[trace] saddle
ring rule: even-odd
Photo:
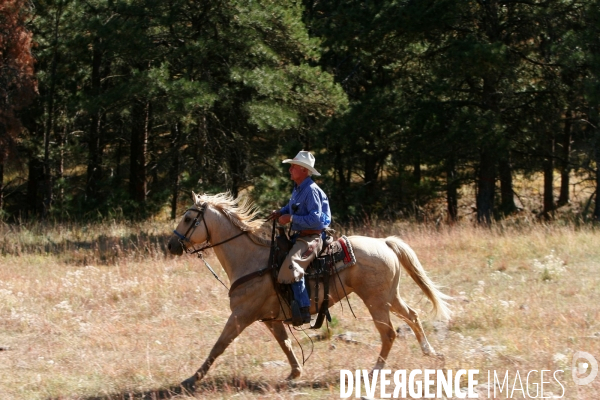
[[[331,236],[326,236],[321,252],[317,256],[312,262],[305,272],[305,282],[309,297],[319,311],[315,322],[310,329],[319,329],[322,325],[325,318],[331,323],[331,318],[329,314],[329,277],[347,267],[354,264],[356,260],[349,240],[344,236],[336,240]],[[277,280],[277,276],[282,265],[293,244],[285,232],[284,227],[279,227],[272,259],[272,275],[276,290],[281,297],[290,305],[294,297],[290,285],[280,284]],[[322,302],[319,306],[319,291],[320,285],[323,285],[324,294]],[[314,296],[310,296],[312,291],[314,286]]]

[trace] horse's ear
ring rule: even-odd
[[[193,190],[192,192],[192,196],[194,204],[197,202],[197,198],[198,196]]]

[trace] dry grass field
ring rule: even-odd
[[[196,257],[171,258],[163,248],[173,224],[164,222],[137,224],[113,223],[85,226],[73,224],[0,225],[0,399],[106,399],[171,398],[302,399],[340,398],[340,369],[371,369],[379,351],[379,338],[364,304],[354,295],[349,296],[356,320],[345,302],[330,309],[334,320],[329,331],[294,331],[296,355],[309,357],[301,381],[292,384],[282,381],[290,373],[283,353],[265,327],[258,323],[248,327],[217,361],[193,397],[177,394],[176,385],[200,367],[229,315],[227,292]],[[403,322],[393,317],[399,333],[387,363],[388,369],[479,369],[480,398],[487,398],[487,371],[509,372],[511,389],[518,371],[524,383],[529,370],[564,370],[559,375],[566,399],[600,399],[600,376],[588,386],[576,386],[571,377],[571,358],[575,351],[585,351],[600,359],[600,233],[591,228],[523,223],[520,227],[497,225],[490,229],[475,228],[467,223],[450,227],[410,224],[374,223],[369,226],[340,229],[340,234],[363,234],[373,236],[398,235],[413,247],[431,278],[455,299],[451,304],[455,316],[447,323],[431,321],[427,301],[406,273],[401,282],[405,300],[420,312],[426,333],[434,348],[445,355],[445,364],[422,355],[417,342]],[[562,395],[563,389],[550,377],[545,385],[545,396]],[[209,254],[209,262],[227,282],[217,261]],[[518,389],[511,398],[524,398]]]

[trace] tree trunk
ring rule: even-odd
[[[488,149],[483,149],[480,154],[480,161],[477,188],[477,197],[476,201],[477,211],[477,223],[491,225],[494,206],[495,188],[495,161],[493,156],[493,152]]]
[[[508,215],[514,212],[517,208],[514,201],[514,193],[512,175],[512,167],[510,161],[510,157],[507,152],[506,156],[501,158],[498,165],[499,171],[501,202],[500,208],[504,215]]]
[[[173,124],[171,131],[172,140],[171,141],[172,147],[171,152],[171,156],[172,162],[170,174],[172,192],[171,205],[171,218],[174,219],[177,217],[177,207],[179,190],[180,158],[179,148],[180,138],[180,130],[178,124]]]
[[[452,223],[458,221],[458,181],[456,172],[455,167],[455,163],[453,157],[451,157],[447,160],[446,177],[447,182],[446,185],[447,209],[448,215],[448,221]]]
[[[43,200],[40,201],[39,193],[44,174],[44,163],[32,154],[30,155],[27,188],[27,212],[28,216],[38,215],[41,213],[43,206]]]
[[[333,150],[334,156],[334,167],[338,182],[339,194],[339,200],[336,205],[340,211],[346,213],[348,209],[348,205],[349,199],[347,194],[348,186],[348,182],[349,182],[346,178],[346,170],[344,166],[344,157],[341,150],[341,146],[337,145]]]
[[[196,163],[199,168],[199,172],[201,176],[205,175],[205,167],[208,163],[206,152],[209,140],[208,135],[210,127],[209,126],[209,122],[205,113],[202,113],[201,117],[198,120],[196,128],[197,135],[196,136],[197,141],[194,154]]]
[[[4,164],[0,158],[0,220],[2,220],[2,216],[4,193]]]
[[[64,164],[65,146],[68,128],[66,122],[62,129],[62,133],[56,133],[56,141],[58,149],[58,158],[55,165],[56,169],[56,179],[59,184],[57,196],[57,202],[61,210],[64,205],[64,193],[65,185],[62,181],[64,174]],[[66,113],[66,109],[64,112]]]
[[[146,159],[149,119],[149,102],[134,101],[132,108],[132,122],[130,152],[130,180],[129,189],[131,198],[140,204],[145,203],[146,199],[147,186],[146,179]]]
[[[596,135],[595,147],[594,154],[596,165],[596,175],[595,180],[596,186],[595,199],[595,203],[593,215],[593,221],[600,222],[600,202],[599,198],[600,190],[600,130],[597,130]]]
[[[102,147],[100,141],[101,119],[97,112],[92,115],[88,141],[88,162],[87,169],[86,192],[86,197],[89,199],[96,199],[99,194],[99,183],[101,182],[103,174],[102,171]]]
[[[230,144],[226,147],[226,161],[228,166],[230,179],[229,189],[233,197],[237,198],[244,183],[244,176],[246,175],[247,161],[249,159],[249,155],[245,151],[245,145],[232,134],[231,140]]]
[[[477,223],[491,225],[494,209],[496,171],[496,164],[498,156],[496,148],[499,143],[487,141],[481,151],[480,156],[477,197]],[[498,120],[502,119],[499,104],[500,91],[496,88],[497,79],[494,75],[484,77],[483,82],[482,100],[488,109],[492,111]],[[498,6],[497,1],[485,3],[486,14],[485,31],[491,43],[495,43],[499,40],[501,28],[498,19]],[[498,133],[493,134],[497,137]]]
[[[377,200],[378,194],[378,177],[379,173],[378,166],[378,161],[376,155],[370,154],[364,154],[364,189],[361,201],[368,215],[370,215],[373,210],[373,206]]]
[[[550,218],[550,215],[556,208],[553,191],[553,172],[554,164],[553,160],[554,152],[554,138],[549,138],[547,144],[547,154],[543,162],[544,185],[543,186],[543,209],[542,214],[546,219]]]
[[[421,180],[422,173],[421,168],[421,158],[419,154],[416,154],[416,157],[413,164],[413,177],[416,185],[420,184]]]
[[[123,141],[124,141],[122,137],[121,136],[118,140],[117,149],[115,153],[115,165],[116,163],[114,178],[115,185],[119,186],[122,180],[122,175],[121,164],[123,149]]]
[[[160,187],[159,176],[159,170],[158,166],[159,160],[158,152],[153,147],[153,137],[151,134],[153,127],[152,125],[153,121],[153,116],[152,114],[153,110],[150,102],[148,105],[148,110],[146,132],[146,194],[146,198],[154,190],[159,191],[164,189]]]
[[[570,158],[572,134],[572,120],[573,114],[571,110],[567,110],[565,120],[564,130],[561,143],[560,168],[561,178],[561,182],[559,198],[556,206],[561,206],[569,203],[570,167]]]
[[[378,179],[378,161],[375,155],[366,154],[364,160],[364,181],[365,185],[369,185],[371,187],[375,187]]]
[[[341,152],[341,148],[340,147],[336,147],[334,151],[335,155],[334,163],[336,172],[338,177],[339,184],[341,188],[346,188],[347,184],[347,182],[345,176],[344,162],[343,161],[344,159]]]
[[[54,100],[56,88],[56,81],[58,61],[58,49],[59,31],[62,12],[62,2],[56,10],[54,25],[53,52],[50,71],[50,82],[47,103],[47,114],[46,125],[44,131],[44,150],[43,173],[44,186],[43,201],[43,209],[42,213],[44,217],[49,211],[51,206],[53,194],[52,193],[52,175],[50,165],[50,141],[51,135],[54,130]]]
[[[88,139],[88,159],[86,189],[86,197],[89,199],[96,199],[99,194],[99,184],[102,179],[102,149],[100,136],[102,118],[99,110],[92,110],[91,122]],[[100,47],[100,41],[97,37],[94,41],[92,64],[92,74],[91,79],[92,87],[91,92],[93,96],[99,96],[101,92],[101,74],[100,70],[102,62],[102,53]]]

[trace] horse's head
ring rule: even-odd
[[[184,214],[173,233],[175,234],[170,239],[168,243],[168,248],[171,253],[175,255],[182,255],[184,251],[198,243],[202,243],[208,240],[208,230],[204,216],[207,207],[206,203],[201,205],[197,205],[197,195],[193,194],[196,205],[189,208]]]

